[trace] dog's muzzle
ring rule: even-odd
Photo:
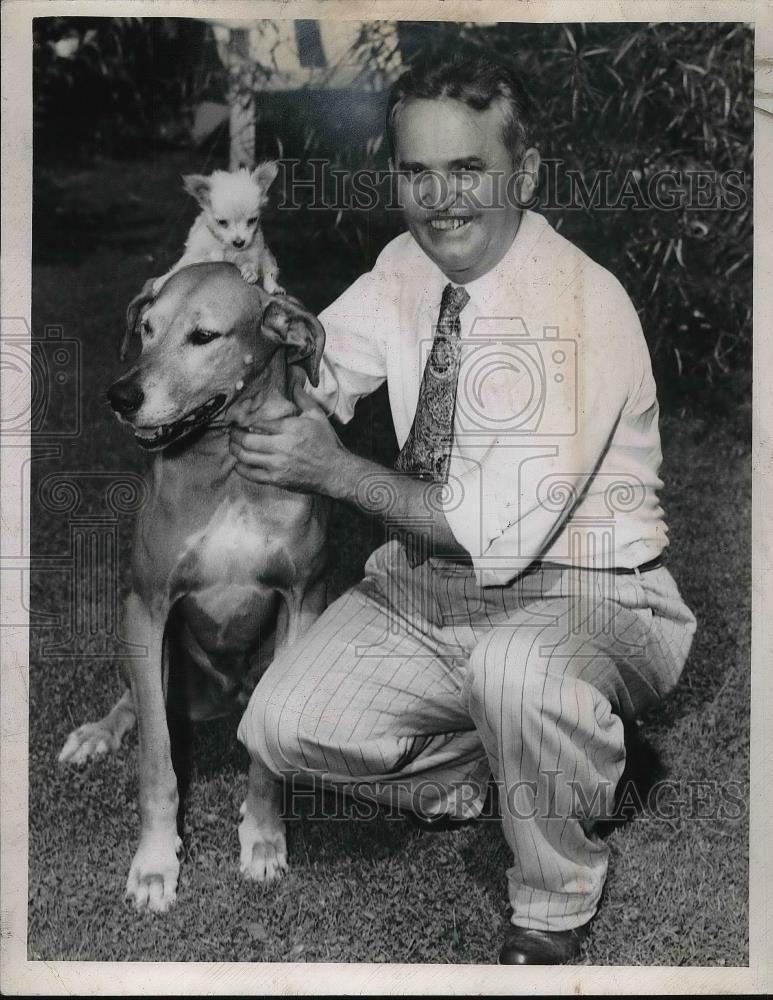
[[[146,450],[157,450],[165,448],[197,429],[209,423],[216,415],[222,411],[228,401],[228,396],[221,392],[180,419],[170,424],[165,424],[152,429],[140,428],[134,428],[134,435],[139,444]]]

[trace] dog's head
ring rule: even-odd
[[[149,451],[164,448],[211,422],[244,392],[246,387],[264,370],[278,349],[285,349],[288,363],[302,363],[313,385],[317,385],[325,335],[320,322],[295,299],[269,295],[258,286],[246,283],[235,266],[225,263],[207,263],[181,269],[165,283],[156,299],[146,298],[129,313],[129,322],[142,338],[141,354],[131,369],[108,388],[108,400],[121,421],[130,424],[139,443]]]
[[[224,244],[238,250],[250,248],[259,227],[261,212],[268,198],[268,191],[277,174],[277,162],[267,160],[251,171],[245,168],[232,172],[216,170],[210,176],[188,175],[183,177],[184,187],[198,202],[203,212],[206,223],[212,234]]]

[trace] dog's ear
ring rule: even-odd
[[[209,177],[201,175],[185,175],[183,178],[183,184],[186,191],[193,196],[202,207],[209,207],[210,203],[211,180]]]
[[[138,324],[144,307],[154,299],[153,286],[155,282],[155,278],[149,278],[145,283],[141,291],[132,299],[127,308],[126,317],[126,327],[120,345],[119,357],[121,362],[125,360],[133,335],[138,332]]]
[[[266,192],[276,178],[278,170],[278,164],[274,161],[266,161],[259,164],[251,173],[251,179],[262,191]]]
[[[318,386],[320,366],[325,343],[325,331],[318,319],[297,300],[286,296],[272,298],[265,310],[262,319],[262,329],[265,336],[287,348],[287,360],[289,364],[297,363],[301,364],[313,386]]]

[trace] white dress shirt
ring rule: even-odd
[[[435,491],[453,533],[471,557],[480,585],[505,585],[536,559],[576,566],[635,567],[656,557],[667,544],[666,529],[657,496],[661,458],[656,393],[648,350],[635,309],[617,279],[553,229],[541,215],[525,211],[511,248],[495,268],[464,286],[471,298],[461,313],[462,347],[448,485]],[[310,391],[327,412],[345,423],[351,419],[356,402],[386,381],[397,440],[402,448],[414,419],[424,366],[430,350],[446,277],[406,232],[387,244],[374,266],[319,315],[327,335],[319,388]]]

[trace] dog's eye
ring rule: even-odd
[[[205,345],[220,337],[220,333],[196,329],[191,332],[188,339],[191,344],[198,345]]]
[[[226,219],[217,219],[217,224],[222,227],[226,227],[228,223]]]
[[[256,216],[252,216],[254,217],[251,217],[247,220],[249,225],[254,225],[257,221],[258,217]]]

